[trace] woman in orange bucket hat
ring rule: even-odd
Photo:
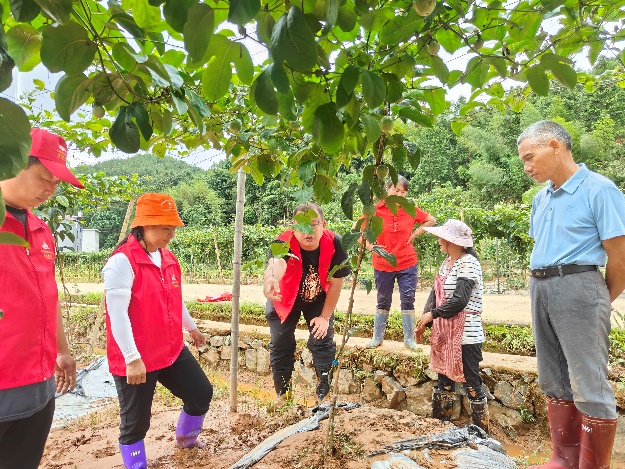
[[[177,259],[166,247],[174,236],[176,227],[184,226],[172,197],[166,194],[146,193],[139,198],[130,234],[114,251],[102,271],[106,292],[107,326],[107,352],[110,370],[114,377],[119,399],[121,419],[119,445],[125,467],[135,469],[147,467],[144,439],[150,425],[151,408],[155,386],[158,381],[184,402],[175,432],[178,445],[183,447],[204,446],[197,439],[212,397],[212,386],[197,361],[183,343],[183,327],[187,330],[196,346],[204,345],[206,340],[193,321],[182,300],[181,287],[181,270]]]

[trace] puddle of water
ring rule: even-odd
[[[517,458],[521,458],[529,464],[541,464],[549,460],[551,453],[550,449],[540,446],[529,453],[527,449],[515,444],[502,444],[507,453],[510,457]]]
[[[262,404],[267,405],[273,402],[276,398],[276,394],[274,390],[270,390],[246,383],[237,383],[237,394],[246,394],[258,400]],[[317,405],[316,399],[314,397],[305,395],[298,395],[296,390],[295,403],[305,407],[313,407]],[[230,385],[230,381],[218,375],[213,374],[209,378],[211,383],[228,388],[229,389]]]

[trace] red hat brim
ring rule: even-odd
[[[78,180],[64,164],[59,163],[49,160],[42,158],[38,158],[42,165],[56,177],[66,182],[71,184],[80,189],[84,189],[84,185]]]

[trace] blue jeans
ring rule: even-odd
[[[391,306],[393,289],[396,281],[399,289],[400,296],[401,310],[404,311],[414,310],[415,295],[418,277],[418,264],[403,270],[394,272],[385,272],[374,269],[374,276],[377,292],[377,309],[389,311]]]

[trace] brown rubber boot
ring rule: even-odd
[[[579,469],[610,469],[610,464],[612,451],[617,425],[617,419],[601,419],[582,414],[581,437],[581,447],[579,465]]]
[[[447,391],[442,391],[437,388],[433,388],[432,409],[432,417],[444,421],[450,421],[453,411],[453,392]]]
[[[582,415],[577,409],[573,401],[562,400],[553,398],[546,396],[547,400],[548,410],[552,447],[552,455],[549,462],[545,464],[536,466],[530,466],[530,469],[578,469],[579,465],[580,446],[582,419]]]

